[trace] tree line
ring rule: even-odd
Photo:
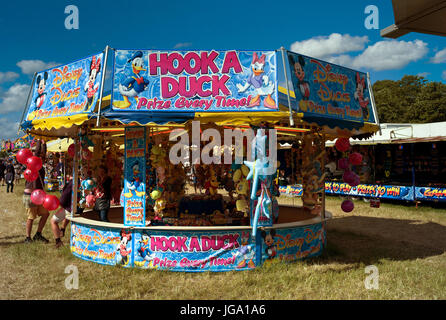
[[[401,79],[396,81],[392,80],[384,80],[376,81],[373,85],[373,91],[376,105],[379,117],[380,123],[428,123],[433,122],[446,121],[446,84],[441,82],[427,81],[423,76],[410,75],[406,75]]]

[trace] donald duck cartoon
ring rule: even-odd
[[[123,194],[126,198],[130,198],[134,196],[133,191],[135,194],[135,196],[139,197],[143,197],[145,194],[144,188],[144,184],[141,182],[140,175],[140,171],[139,164],[137,161],[132,167],[133,177],[131,181],[127,182],[128,192]],[[142,191],[138,191],[138,189],[141,190],[142,188]]]
[[[149,83],[149,80],[140,75],[141,71],[147,71],[142,64],[144,64],[143,55],[142,51],[136,51],[133,55],[126,63],[131,63],[132,72],[130,76],[125,79],[118,87],[120,94],[124,97],[124,101],[117,101],[113,102],[113,107],[120,109],[125,109],[131,106],[132,103],[129,101],[129,97],[135,98],[137,103],[139,98],[138,95],[142,93],[145,90]]]
[[[264,106],[270,109],[277,109],[275,101],[271,96],[275,88],[274,84],[264,72],[265,62],[266,57],[263,53],[259,59],[257,53],[253,52],[253,58],[251,64],[251,74],[245,85],[237,84],[238,93],[244,93],[248,88],[253,87],[256,94],[256,96],[250,100],[248,107],[260,106],[262,96],[266,96],[263,102]]]

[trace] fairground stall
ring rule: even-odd
[[[71,251],[76,257],[102,264],[176,271],[224,271],[253,269],[266,263],[286,262],[320,255],[326,243],[325,222],[332,216],[325,209],[324,194],[325,140],[339,138],[338,148],[345,154],[345,180],[354,185],[358,178],[351,166],[358,161],[357,154],[351,152],[348,138],[369,136],[379,128],[368,74],[363,73],[284,50],[260,51],[214,50],[204,51],[117,50],[107,47],[104,52],[65,66],[58,67],[36,74],[22,126],[28,133],[41,139],[72,138],[75,142],[67,147],[68,165],[72,167],[74,187],[71,222]],[[289,163],[292,178],[303,185],[302,206],[282,205],[278,199],[277,175],[282,165],[275,161],[276,150],[285,144],[291,145],[293,150]],[[112,180],[110,196],[112,204],[106,221],[101,221],[94,209],[101,181],[95,174],[100,166]],[[347,199],[341,207],[346,211],[353,210],[353,203]]]
[[[446,201],[446,122],[436,122],[438,123],[414,124],[381,124],[381,131],[376,133],[371,138],[355,141],[351,140],[352,148],[364,155],[363,162],[358,168],[361,178],[361,184],[356,188],[341,187],[340,177],[336,170],[331,172],[326,183],[326,194],[351,195],[368,198],[413,201]],[[336,163],[339,156],[334,147],[334,141],[327,141],[330,162]]]

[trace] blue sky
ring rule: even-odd
[[[129,1],[21,1],[6,1],[0,4],[0,37],[2,44],[0,57],[0,138],[14,138],[31,82],[33,73],[55,64],[67,63],[103,50],[107,44],[115,48],[180,49],[245,49],[249,50],[276,49],[281,47],[357,69],[370,72],[372,82],[384,79],[399,79],[406,74],[425,74],[428,80],[446,81],[446,37],[412,33],[392,41],[381,38],[378,31],[394,23],[391,0],[355,0],[335,1],[329,0],[293,1]],[[76,5],[79,10],[79,30],[65,30],[64,21],[67,16],[64,12],[66,5]],[[379,30],[365,29],[364,21],[367,16],[363,11],[367,5],[375,5],[379,10]]]

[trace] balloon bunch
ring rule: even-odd
[[[344,171],[343,176],[343,181],[348,184],[352,187],[358,186],[360,182],[360,178],[356,173],[351,170],[351,165],[360,165],[362,162],[362,155],[357,152],[353,152],[348,155],[348,158],[342,158],[338,160],[338,167]],[[343,138],[341,137],[336,140],[335,146],[338,151],[342,152],[346,152],[350,149],[350,145],[349,138]],[[344,212],[351,212],[354,208],[354,203],[349,199],[347,199],[342,202],[341,207]]]
[[[32,151],[28,149],[22,149],[17,152],[16,157],[17,161],[22,164],[27,166],[27,168],[24,172],[24,177],[26,180],[31,182],[36,180],[39,176],[39,171],[43,165],[41,158],[33,155]],[[60,203],[59,199],[54,195],[49,195],[45,193],[42,189],[35,189],[31,194],[30,198],[32,203],[36,205],[42,205],[46,209],[50,211],[56,210],[59,207]]]
[[[27,168],[24,172],[24,178],[28,181],[35,181],[39,176],[39,170],[42,168],[43,164],[41,158],[38,157],[33,155],[32,151],[28,149],[22,149],[17,152],[16,157],[17,161],[22,164],[27,166]]]

